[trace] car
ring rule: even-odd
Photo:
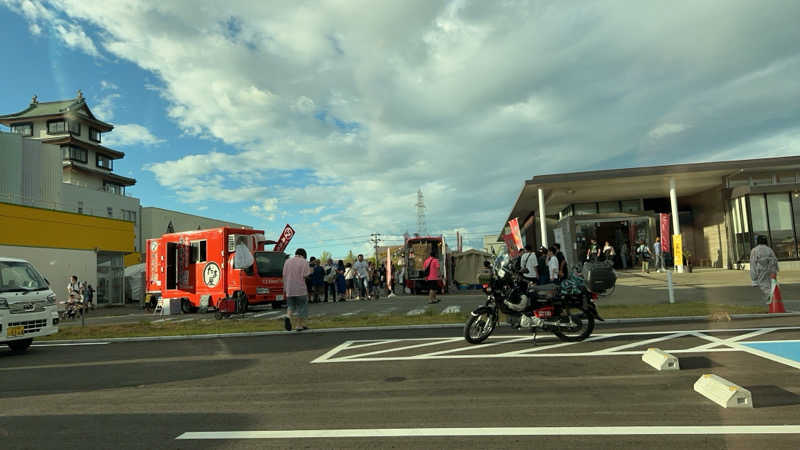
[[[27,350],[34,338],[50,335],[57,333],[59,320],[56,302],[56,295],[50,288],[48,280],[29,262],[23,259],[8,258],[0,257],[0,344],[6,344],[13,352],[21,353]]]

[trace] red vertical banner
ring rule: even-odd
[[[517,251],[521,250],[523,247],[522,243],[521,234],[517,217],[508,222],[510,227],[511,234],[513,238],[513,241]]]
[[[292,227],[288,223],[284,229],[279,238],[273,250],[277,252],[281,252],[284,251],[290,241],[295,233]]]
[[[670,214],[666,213],[660,213],[660,227],[661,247],[663,252],[670,252]]]
[[[515,245],[513,236],[509,233],[510,234],[502,234],[502,238],[506,245],[509,255],[513,258],[518,256],[519,252]]]

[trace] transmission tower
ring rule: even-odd
[[[427,236],[427,229],[425,215],[425,207],[423,194],[421,188],[417,192],[418,198],[416,205],[417,211],[417,233],[421,236]]]

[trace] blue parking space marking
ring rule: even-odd
[[[778,356],[798,362],[800,362],[800,341],[792,341],[788,340],[786,341],[754,342],[742,342],[743,345]]]

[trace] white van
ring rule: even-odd
[[[0,257],[0,344],[6,344],[15,352],[24,352],[30,345],[34,338],[53,334],[58,332],[58,326],[59,318],[56,303],[56,296],[49,287],[49,282],[26,260]]]

